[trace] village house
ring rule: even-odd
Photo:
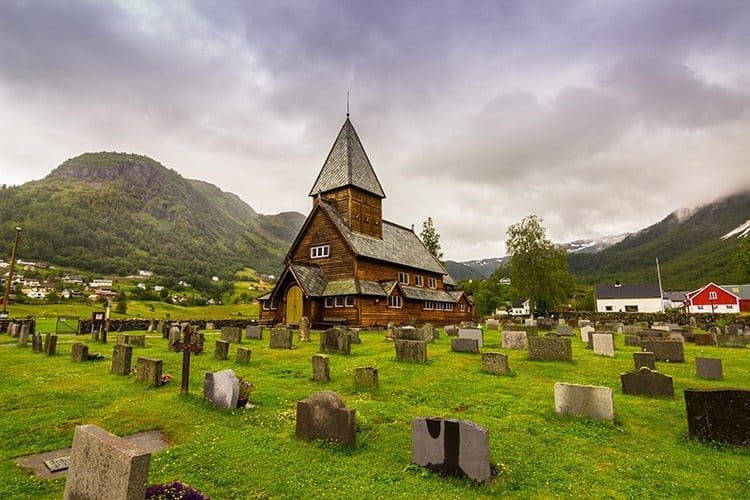
[[[455,288],[455,283],[441,263],[431,254],[412,230],[383,219],[382,204],[385,194],[348,115],[309,194],[313,198],[312,209],[286,256],[284,269],[271,292],[260,298],[261,318],[296,326],[304,315],[315,325],[343,323],[364,326],[429,322],[435,324],[453,323],[471,319],[472,306],[464,292]]]
[[[614,285],[603,285],[597,286],[595,291],[596,305],[597,312],[635,312],[646,313],[659,312],[663,311],[662,294],[659,284],[643,284],[623,285],[618,283]]]
[[[508,313],[512,316],[518,317],[523,316],[530,316],[530,302],[528,299],[524,301],[517,301],[513,302]]]
[[[730,313],[737,313],[746,311],[750,311],[750,285],[718,285],[714,283],[710,283],[702,287],[687,294],[687,308],[689,313],[713,313],[717,314]]]

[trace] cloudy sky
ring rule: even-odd
[[[452,1],[174,1],[1,1],[0,12],[0,183],[17,184],[42,177],[64,160],[87,151],[118,151],[145,154],[188,177],[205,180],[237,194],[262,214],[293,210],[307,213],[311,203],[307,194],[345,117],[346,91],[351,92],[351,117],[385,191],[384,217],[408,227],[433,216],[447,259],[462,260],[503,255],[505,228],[531,212],[543,217],[551,239],[560,242],[634,231],[656,222],[676,208],[694,206],[750,186],[750,2],[740,1]]]

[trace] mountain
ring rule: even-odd
[[[606,236],[598,239],[582,240],[578,240],[571,242],[559,245],[566,250],[568,254],[581,253],[597,253],[618,243],[631,234],[629,233],[625,233],[620,235]]]
[[[460,262],[452,261],[446,261],[445,264],[446,269],[454,280],[459,281],[465,279],[484,279],[488,277],[499,267],[507,262],[507,257],[499,257],[497,258],[490,258]]]
[[[693,209],[683,209],[673,212],[656,224],[628,236],[618,243],[600,252],[593,254],[569,254],[570,269],[580,282],[591,284],[613,283],[616,279],[624,283],[644,283],[657,281],[655,258],[659,259],[663,287],[669,290],[689,290],[713,281],[723,283],[733,282],[736,278],[733,263],[733,255],[742,236],[747,234],[750,227],[750,191],[729,196],[712,203]]]
[[[206,182],[184,178],[178,173],[145,156],[121,153],[101,152],[83,154],[64,162],[43,179],[0,190],[0,244],[9,249],[16,224],[23,228],[19,256],[106,274],[130,274],[139,269],[148,269],[157,273],[171,276],[210,275],[229,276],[246,266],[263,272],[277,272],[283,267],[283,258],[305,217],[295,212],[267,215],[259,214],[237,196]]]

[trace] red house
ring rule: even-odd
[[[732,287],[720,286],[710,282],[709,284],[697,290],[687,293],[687,301],[688,313],[737,313],[741,311],[741,300],[739,294],[731,291]],[[750,301],[745,300],[745,305],[750,307]]]

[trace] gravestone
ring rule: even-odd
[[[745,348],[747,338],[743,335],[732,335],[726,334],[724,335],[717,335],[716,340],[717,346],[723,348]]]
[[[684,344],[678,341],[662,340],[643,340],[641,344],[644,351],[653,352],[657,361],[674,362],[684,363]]]
[[[606,334],[594,333],[592,341],[594,354],[602,356],[614,357],[614,344],[612,335]]]
[[[669,332],[672,330],[672,327],[668,324],[661,322],[656,322],[652,324],[651,329],[653,330],[657,330]]]
[[[22,327],[22,328],[19,334],[18,341],[18,346],[21,347],[25,347],[28,345],[29,335],[29,329],[27,328]]]
[[[444,331],[447,337],[448,336],[457,336],[458,334],[458,330],[459,328],[455,325],[447,325],[444,327]]]
[[[489,435],[486,429],[470,421],[461,421],[452,419],[432,418],[413,418],[412,423],[412,462],[440,474],[448,476],[467,477],[478,483],[488,483],[491,479],[491,472],[489,446]]]
[[[608,330],[610,330],[617,333],[623,333],[625,325],[621,322],[612,322],[607,325]]]
[[[169,341],[169,345],[171,346],[180,339],[181,333],[181,329],[177,326],[171,326],[168,331],[167,336],[167,337]]]
[[[666,338],[668,340],[678,341],[684,343],[685,343],[685,338],[683,334],[682,333],[673,331],[674,332],[669,333]]]
[[[150,458],[150,454],[137,446],[94,425],[84,425],[75,427],[68,474],[65,483],[64,500],[97,500],[101,499],[124,500],[141,500],[145,498]]]
[[[643,339],[660,339],[668,335],[662,330],[657,330],[645,329],[638,332],[639,337]]]
[[[552,330],[554,329],[556,325],[554,321],[552,319],[548,318],[538,318],[536,324],[539,330]]]
[[[560,336],[573,336],[573,331],[572,327],[565,325],[559,325],[555,328],[555,332]]]
[[[477,341],[479,349],[483,346],[483,331],[478,328],[460,328],[457,336],[461,339],[473,339]]]
[[[690,438],[702,441],[711,441],[735,445],[746,446],[750,445],[750,391],[735,389],[685,389],[684,393],[687,412],[688,428]]]
[[[55,334],[47,333],[45,336],[44,347],[44,351],[46,355],[50,356],[54,356],[56,353],[57,340],[58,336]]]
[[[113,351],[111,369],[111,373],[118,375],[130,375],[131,370],[133,346],[128,344],[119,344],[119,343],[114,346]]]
[[[640,347],[641,345],[641,339],[639,336],[635,335],[625,335],[624,339],[626,347],[627,346],[636,347]]]
[[[389,341],[393,341],[395,339],[396,329],[396,328],[393,322],[388,322],[386,330],[386,333],[385,340]]]
[[[250,348],[246,348],[238,347],[236,355],[236,360],[238,364],[246,365],[250,363],[251,356],[251,352],[252,352]]]
[[[646,367],[641,367],[637,371],[627,372],[620,375],[623,394],[652,396],[657,397],[665,397],[674,398],[673,378]]]
[[[424,341],[425,339],[422,331],[420,328],[419,330],[412,326],[403,326],[405,327],[396,328],[394,332],[395,339],[411,340],[415,340]]]
[[[350,344],[361,344],[361,340],[359,336],[359,334],[361,330],[360,328],[348,328],[346,330],[349,335],[350,339]]]
[[[452,338],[451,341],[451,350],[454,352],[475,353],[479,353],[479,344],[476,339],[468,338]]]
[[[133,346],[141,347],[145,347],[145,338],[146,338],[144,334],[117,334],[117,344],[127,344]]]
[[[742,325],[736,324],[726,325],[725,330],[726,334],[731,335],[739,335],[743,333],[744,329]]]
[[[145,383],[155,387],[161,386],[162,382],[162,374],[163,360],[144,357],[138,357],[136,367],[136,380],[141,383]]]
[[[614,332],[610,331],[595,331],[589,335],[589,339],[588,344],[586,347],[590,349],[593,349],[593,335],[595,334],[606,335],[610,335],[612,338],[612,343],[614,347],[614,336],[615,336]]]
[[[421,328],[422,340],[429,342],[433,342],[437,337],[435,329],[431,323],[425,323]]]
[[[589,343],[590,335],[595,332],[595,328],[591,326],[587,325],[585,325],[580,328],[581,335],[581,339],[584,343],[588,344]]]
[[[643,367],[646,367],[650,369],[655,370],[656,369],[655,364],[656,358],[653,352],[633,352],[634,364],[634,368],[636,371]]]
[[[334,391],[319,391],[304,400],[297,402],[296,419],[296,436],[301,439],[308,440],[320,439],[342,443],[352,447],[356,445],[355,410],[347,408],[341,398]]]
[[[293,332],[285,327],[276,327],[271,330],[269,347],[272,349],[294,349],[293,340]]]
[[[214,355],[214,359],[221,360],[227,360],[230,346],[230,342],[222,340],[217,340],[215,343]]]
[[[695,334],[695,342],[696,346],[711,346],[716,345],[716,337],[712,334]]]
[[[590,326],[591,325],[591,321],[587,319],[580,319],[579,318],[578,323],[579,328],[586,326]]]
[[[215,330],[215,324],[212,322],[206,322],[205,326],[205,330]]]
[[[262,340],[263,336],[262,335],[263,328],[259,325],[249,325],[246,330],[246,338],[249,339]]]
[[[486,372],[499,375],[506,375],[510,373],[508,358],[506,354],[494,352],[482,353],[482,362],[483,370]]]
[[[20,324],[15,322],[11,323],[10,323],[8,331],[9,335],[13,338],[17,338],[19,334],[20,328]]]
[[[306,342],[310,341],[310,320],[306,316],[302,316],[299,322],[298,328],[299,330],[299,335],[298,337],[300,342]]]
[[[490,319],[486,320],[486,326],[488,330],[498,330],[499,328],[499,321],[494,319]]]
[[[425,341],[395,339],[396,357],[397,361],[424,363],[427,361],[427,347]]]
[[[355,390],[364,389],[376,389],[379,387],[378,370],[375,368],[367,366],[369,367],[360,367],[354,368],[353,375],[354,386]]]
[[[572,346],[570,338],[553,336],[539,337],[533,336],[528,339],[529,354],[528,359],[534,361],[563,361],[572,362]]]
[[[524,350],[528,349],[528,341],[527,332],[523,331],[510,331],[506,330],[501,333],[502,348],[507,349],[520,350]]]
[[[715,380],[719,380],[723,379],[722,359],[716,358],[704,358],[700,357],[695,359],[696,369],[696,375],[700,378]]]
[[[312,364],[313,376],[312,374],[313,381],[330,381],[329,359],[327,355],[320,354],[316,354],[312,356]]]
[[[240,382],[233,370],[227,369],[215,372],[206,372],[204,378],[204,398],[208,400],[216,407],[220,409],[237,409],[240,387]]]
[[[88,360],[88,350],[89,350],[88,346],[82,343],[74,343],[72,346],[71,359],[75,362],[83,362]]]
[[[35,353],[39,353],[43,352],[43,343],[41,335],[39,332],[35,332],[32,336],[32,352]]]
[[[573,416],[581,416],[597,420],[614,421],[614,406],[612,389],[605,387],[557,382],[554,386],[554,394],[555,410],[557,414]]]
[[[624,325],[622,330],[622,334],[623,333],[627,335],[633,335],[637,334],[640,329],[637,325]]]
[[[221,328],[221,340],[231,343],[241,343],[242,339],[241,331],[240,327],[225,326]]]
[[[348,355],[350,354],[350,341],[351,339],[348,331],[340,328],[331,328],[321,332],[320,338],[320,351],[324,353],[332,353]]]
[[[527,336],[534,336],[538,334],[538,330],[537,326],[533,325],[513,324],[507,324],[503,326],[504,330],[517,331],[525,331],[527,334]]]

